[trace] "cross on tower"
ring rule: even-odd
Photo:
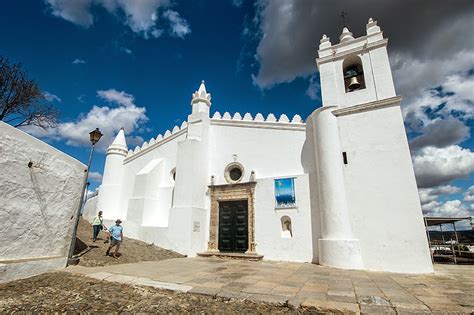
[[[340,17],[342,18],[343,25],[345,28],[346,24],[346,19],[347,13],[345,11],[341,11]]]

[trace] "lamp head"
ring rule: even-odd
[[[94,146],[97,142],[98,142],[103,135],[100,131],[99,128],[96,128],[96,129],[90,132],[90,140]]]

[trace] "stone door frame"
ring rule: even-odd
[[[248,250],[244,253],[249,254],[256,254],[255,229],[255,214],[254,199],[256,182],[246,182],[248,183],[243,183],[220,185],[213,185],[209,186],[210,196],[210,220],[209,231],[208,252],[214,252],[219,253],[218,245],[219,217],[219,202],[226,201],[248,200]]]

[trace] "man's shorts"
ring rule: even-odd
[[[111,238],[111,243],[110,245],[111,247],[116,245],[119,246],[121,246],[119,245],[123,242],[120,240],[118,240],[112,237]]]

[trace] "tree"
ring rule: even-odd
[[[58,112],[53,106],[46,104],[44,95],[37,83],[33,80],[29,79],[21,63],[14,64],[10,64],[7,58],[0,57],[0,120],[10,124],[16,127],[31,125],[40,127],[45,129],[49,127],[56,127]]]

